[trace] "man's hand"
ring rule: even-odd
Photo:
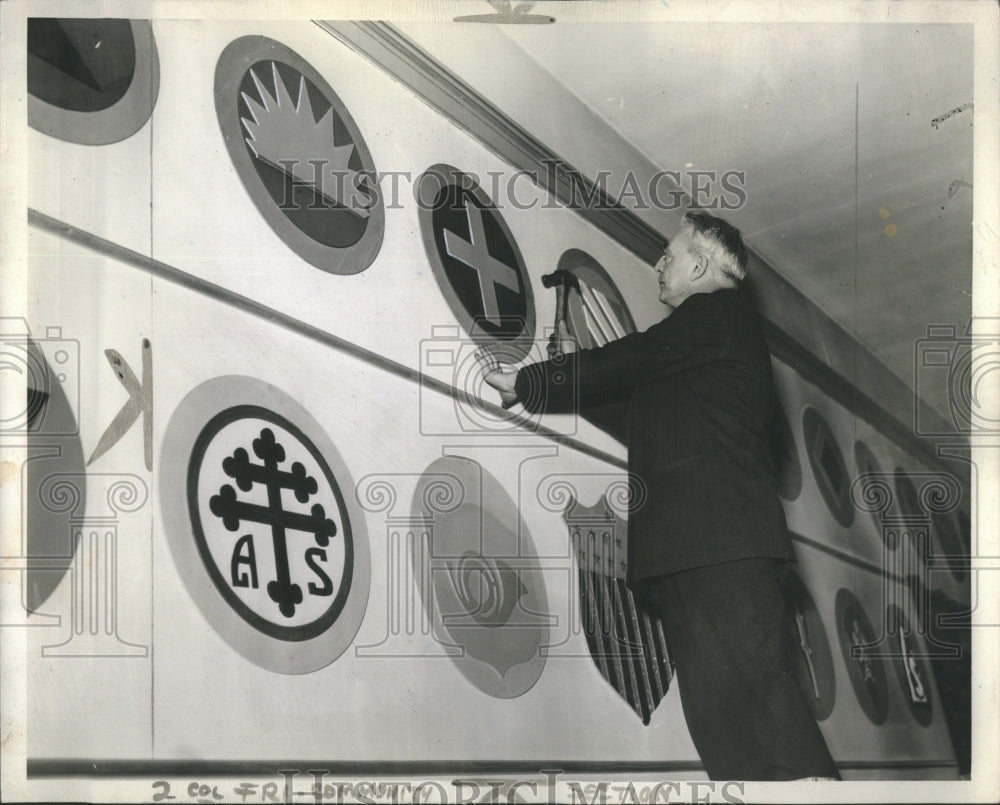
[[[549,359],[559,356],[573,353],[577,351],[578,345],[576,341],[569,333],[565,321],[561,321],[558,326],[555,332],[550,335],[547,347],[547,355]]]
[[[499,360],[487,351],[476,353],[475,357],[481,369],[485,382],[500,392],[502,408],[507,409],[513,406],[517,401],[517,394],[515,390],[516,372],[506,372],[501,370]]]

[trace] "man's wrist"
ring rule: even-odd
[[[504,384],[503,389],[506,393],[516,394],[516,383],[518,372],[515,370],[508,372],[503,372],[502,375]]]

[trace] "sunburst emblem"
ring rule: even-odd
[[[334,140],[332,105],[316,122],[304,76],[299,76],[298,99],[294,102],[276,66],[272,61],[271,67],[275,89],[274,95],[268,92],[253,68],[249,72],[263,103],[259,103],[243,91],[241,95],[254,119],[240,118],[249,136],[244,139],[255,157],[277,169],[291,175],[296,182],[311,186],[329,203],[344,207],[356,215],[366,219],[374,199],[370,191],[361,187],[367,176],[348,167],[355,150],[353,142],[338,146]]]
[[[244,36],[228,44],[216,66],[215,87],[216,108],[221,132],[243,186],[272,229],[298,256],[317,267],[336,274],[353,274],[364,270],[376,259],[384,236],[384,206],[372,157],[354,118],[323,76],[299,55],[275,40],[259,36]]]

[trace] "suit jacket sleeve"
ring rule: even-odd
[[[529,412],[568,412],[587,405],[617,399],[627,399],[637,387],[712,361],[721,356],[729,337],[728,312],[718,293],[693,295],[676,308],[670,316],[641,333],[633,333],[594,349],[578,351],[558,360],[554,359],[525,366],[518,373],[515,386],[519,400]]]

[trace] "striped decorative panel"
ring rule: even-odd
[[[639,606],[625,584],[626,556],[626,522],[612,511],[603,496],[594,507],[584,507],[574,501],[564,514],[579,567],[579,599],[582,625],[591,655],[601,675],[625,700],[645,724],[649,723],[651,715],[669,689],[672,673],[666,641],[660,620]]]

